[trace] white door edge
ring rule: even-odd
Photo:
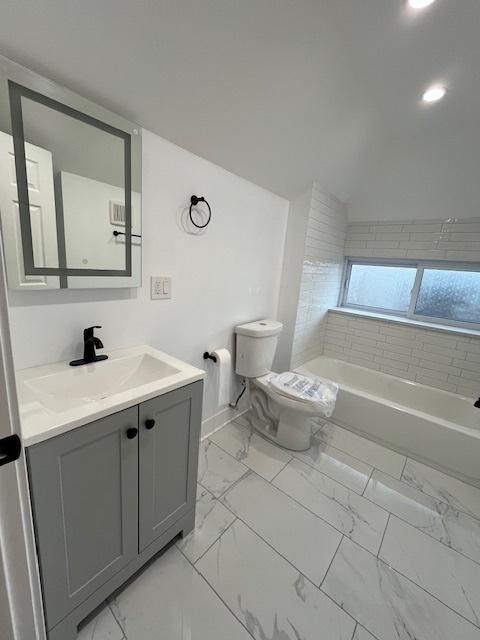
[[[39,576],[29,495],[25,456],[23,451],[18,461],[0,467],[0,636],[9,640],[45,640],[46,636]],[[20,423],[15,381],[14,367],[10,336],[4,254],[2,240],[0,234],[0,437],[16,434],[20,435]]]

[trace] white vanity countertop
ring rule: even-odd
[[[24,446],[29,446],[111,414],[202,379],[206,376],[204,371],[146,345],[109,352],[107,360],[72,368],[67,361],[16,371],[18,396],[20,411],[22,439]]]

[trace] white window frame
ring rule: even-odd
[[[416,306],[424,271],[433,269],[453,271],[455,270],[480,272],[480,263],[458,263],[422,261],[415,260],[389,259],[346,258],[343,279],[339,302],[340,307],[405,318],[435,324],[442,324],[454,327],[459,327],[480,330],[480,323],[475,323],[456,321],[444,318],[427,316],[415,313]],[[354,305],[347,303],[348,288],[350,281],[352,265],[365,265],[389,267],[408,267],[417,269],[415,281],[411,291],[410,304],[406,312],[384,308],[361,305]]]

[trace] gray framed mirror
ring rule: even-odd
[[[0,59],[0,214],[10,288],[28,290],[34,289],[118,287],[139,286],[141,273],[141,133],[136,125],[105,109],[5,59]]]

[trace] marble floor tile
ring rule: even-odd
[[[331,445],[374,467],[383,471],[399,479],[406,461],[406,457],[378,444],[339,426],[329,422],[327,422],[319,428],[315,435]]]
[[[123,632],[114,617],[108,605],[106,605],[103,609],[78,632],[77,640],[123,640],[124,636]]]
[[[316,585],[321,583],[340,543],[342,535],[335,529],[314,515],[276,488],[252,472],[245,477],[223,496],[222,501],[253,530]]]
[[[112,609],[128,640],[252,640],[245,629],[225,606],[214,592],[175,546],[173,546],[144,571],[123,591],[110,601]]]
[[[199,485],[197,489],[196,518],[195,529],[183,539],[176,542],[177,546],[191,562],[195,563],[198,559],[213,543],[233,521],[235,517],[223,504],[205,489]]]
[[[381,507],[453,549],[475,561],[480,563],[480,521],[418,490],[379,471],[375,470],[363,495]]]
[[[237,520],[197,563],[197,567],[226,604],[242,622],[256,640],[319,640],[351,640],[355,623],[346,613],[299,573],[241,521]]]
[[[377,554],[388,519],[388,513],[376,505],[298,460],[294,459],[287,466],[275,479],[273,484],[340,531],[373,553]]]
[[[373,467],[330,445],[319,437],[313,435],[311,443],[311,448],[305,452],[295,452],[293,455],[298,459],[315,468],[326,475],[360,494],[364,491],[366,485],[373,470]]]
[[[328,572],[322,588],[327,594],[379,640],[480,640],[480,630],[412,582],[395,571],[383,562],[348,539],[344,538]]]
[[[354,636],[352,640],[376,640],[373,635],[372,636],[369,632],[359,625],[357,625]]]
[[[214,443],[232,455],[235,459],[248,467],[267,480],[272,480],[275,476],[288,462],[292,456],[283,449],[270,442],[249,427],[233,422],[214,434],[211,439]]]
[[[459,480],[418,462],[408,459],[402,476],[402,480],[411,486],[439,500],[448,504],[461,511],[480,519],[480,489]]]
[[[392,516],[389,521],[383,542],[380,550],[379,557],[399,572],[420,586],[476,625],[480,625],[480,566],[397,518]]]
[[[234,422],[235,422],[242,425],[246,427],[250,427],[251,426],[249,416],[250,412],[248,411],[235,418],[234,417]]]
[[[206,440],[200,443],[198,470],[198,482],[215,496],[217,497],[221,495],[235,482],[248,472],[247,468],[209,440]]]

